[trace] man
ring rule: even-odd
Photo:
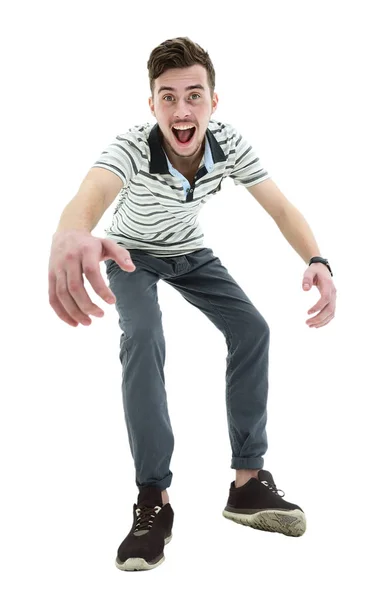
[[[83,286],[83,272],[101,298],[110,303],[115,301],[121,329],[120,356],[123,370],[122,385],[124,411],[139,492],[131,530],[118,549],[116,564],[122,570],[152,569],[164,561],[164,546],[171,538],[174,515],[167,492],[173,478],[169,468],[174,442],[168,411],[164,378],[165,344],[157,295],[157,283],[161,278],[178,290],[186,300],[201,310],[225,336],[228,349],[226,381],[226,404],[232,456],[231,468],[236,469],[236,479],[231,484],[223,516],[238,523],[291,536],[301,536],[307,527],[302,508],[283,499],[270,472],[263,469],[267,445],[266,426],[267,414],[269,326],[209,247],[205,248],[197,217],[202,204],[220,189],[223,178],[229,177],[247,189],[275,221],[285,237],[308,265],[303,277],[303,290],[318,286],[322,297],[308,313],[318,313],[306,322],[311,327],[323,327],[334,317],[336,294],[328,261],[320,257],[318,246],[306,221],[275,185],[252,148],[232,126],[210,119],[218,104],[215,88],[215,72],[208,53],[186,37],[166,41],[152,51],[148,63],[151,91],[149,106],[158,123],[133,127],[110,144],[91,168],[77,194],[64,211],[53,239],[49,268],[49,292],[51,305],[62,320],[73,326],[90,324],[89,313],[101,317],[104,312],[91,301]],[[119,193],[119,198],[106,239],[92,237],[91,231]],[[101,260],[105,261],[111,292],[101,277],[99,266]]]

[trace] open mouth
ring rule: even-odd
[[[173,134],[180,146],[185,146],[190,144],[195,132],[196,127],[192,126],[192,127],[184,129],[177,129],[174,127],[172,127]]]

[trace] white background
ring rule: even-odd
[[[227,2],[222,9],[219,3],[15,2],[1,14],[2,95],[1,100],[1,245],[3,265],[1,303],[1,546],[0,595],[8,600],[30,597],[44,599],[188,597],[229,596],[297,599],[375,597],[377,588],[376,557],[379,539],[378,346],[379,249],[378,244],[379,166],[378,21],[375,17],[376,2],[330,2]],[[106,304],[86,285],[91,296],[106,312],[89,327],[71,328],[58,318],[48,303],[48,267],[51,239],[65,205],[74,197],[85,174],[113,138],[133,125],[150,121],[147,61],[152,48],[169,38],[187,35],[209,52],[215,67],[219,107],[213,118],[231,123],[248,138],[278,186],[310,223],[322,255],[330,259],[338,292],[336,317],[326,328],[308,329],[307,311],[320,296],[316,288],[304,293],[301,284],[306,265],[252,196],[229,180],[200,214],[206,246],[211,247],[269,323],[271,331],[267,467],[287,500],[304,508],[309,529],[301,539],[241,527],[221,517],[233,477],[225,411],[225,340],[209,320],[166,283],[158,284],[167,347],[166,382],[175,446],[171,467],[174,475],[169,494],[175,514],[174,533],[163,565],[148,573],[123,573],[114,566],[117,548],[129,531],[137,493],[122,406],[118,316],[115,307]],[[112,204],[92,234],[102,238],[115,209]]]

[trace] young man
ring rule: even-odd
[[[179,291],[186,300],[201,310],[225,336],[228,350],[226,381],[226,403],[232,458],[231,467],[237,471],[222,515],[233,521],[259,529],[278,532],[291,536],[302,536],[307,526],[302,508],[283,500],[270,472],[263,469],[267,442],[266,430],[267,412],[269,329],[267,323],[211,250],[203,246],[203,235],[197,220],[202,205],[218,191],[224,178],[229,177],[249,191],[274,220],[287,240],[309,265],[303,276],[303,290],[318,286],[322,297],[308,313],[320,312],[306,322],[311,327],[325,326],[334,317],[336,293],[328,261],[322,258],[312,232],[302,216],[277,188],[252,148],[232,126],[210,119],[218,104],[213,66],[207,52],[186,37],[166,41],[152,51],[148,64],[151,90],[150,109],[158,123],[133,127],[110,144],[91,168],[77,195],[63,213],[53,240],[49,270],[50,302],[60,318],[71,325],[89,324],[88,314],[102,316],[103,312],[91,302],[83,286],[83,272],[103,300],[112,302],[115,298],[121,330],[120,350],[123,402],[130,446],[136,470],[136,484],[139,490],[132,528],[118,549],[116,564],[122,570],[152,569],[164,561],[164,546],[171,538],[174,515],[167,492],[172,480],[170,465],[174,442],[168,411],[164,377],[165,343],[157,294],[157,283],[161,278]],[[120,191],[119,198],[106,239],[94,238],[90,233]],[[112,295],[100,275],[99,264],[104,259]],[[133,259],[128,267],[125,263],[126,258]]]

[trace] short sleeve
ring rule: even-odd
[[[133,177],[137,175],[140,170],[144,153],[141,147],[137,130],[132,129],[124,134],[117,135],[113,141],[107,146],[98,159],[92,166],[107,169],[119,176],[123,182],[125,187]]]
[[[241,185],[245,187],[249,187],[261,182],[271,177],[267,170],[263,166],[257,154],[252,147],[242,136],[236,129],[232,128],[232,137],[235,141],[235,149],[236,155],[234,167],[229,176],[234,180],[235,185]]]

